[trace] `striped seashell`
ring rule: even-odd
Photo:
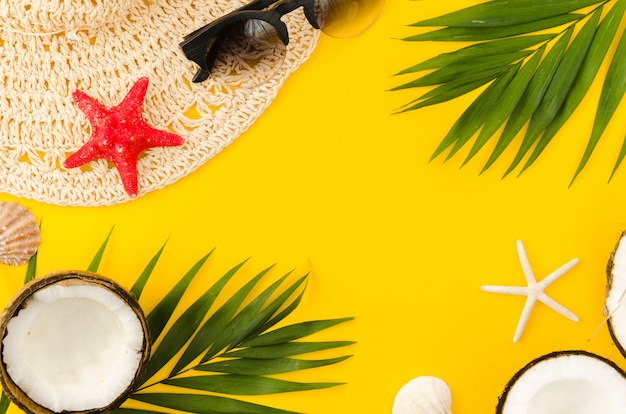
[[[29,209],[15,202],[0,202],[0,263],[15,266],[26,264],[31,257],[35,254],[40,244],[40,230],[36,218]]]
[[[421,376],[411,380],[402,387],[398,392],[394,400],[392,408],[392,414],[452,414],[451,410],[452,402],[451,390],[445,382],[439,378],[430,376]]]

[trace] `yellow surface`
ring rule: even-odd
[[[348,384],[327,390],[252,399],[283,408],[317,414],[390,413],[396,390],[413,377],[430,374],[444,379],[452,387],[454,414],[490,413],[508,379],[531,359],[555,350],[584,349],[606,356],[626,369],[626,362],[615,349],[604,326],[593,336],[602,321],[606,262],[620,232],[626,227],[626,167],[622,168],[610,184],[606,182],[625,133],[626,107],[623,103],[590,162],[573,187],[567,188],[590,132],[599,84],[534,166],[519,178],[499,179],[515,153],[509,151],[487,173],[477,176],[489,151],[480,152],[476,160],[459,170],[462,155],[447,163],[426,161],[471,97],[399,116],[390,113],[415,95],[386,91],[401,81],[389,75],[447,49],[445,45],[404,43],[396,39],[416,32],[404,25],[472,4],[471,0],[454,2],[389,0],[378,23],[364,35],[347,41],[322,37],[312,57],[288,80],[271,106],[243,136],[196,172],[173,185],[126,204],[95,208],[59,207],[0,194],[0,200],[18,200],[44,221],[38,274],[69,268],[85,268],[113,224],[115,228],[100,271],[128,287],[165,240],[168,244],[143,302],[147,308],[204,253],[217,248],[193,288],[198,291],[240,260],[252,257],[234,286],[269,264],[277,263],[276,278],[294,267],[297,275],[312,272],[304,302],[288,321],[351,316],[356,320],[326,332],[324,337],[359,341],[345,351],[355,355],[345,363],[296,375],[297,379],[343,381]],[[524,281],[514,245],[522,239],[538,279],[576,256],[580,264],[548,288],[548,294],[582,318],[577,324],[538,304],[519,343],[511,341],[525,299],[480,292],[482,284],[522,285]],[[21,284],[25,267],[0,266],[0,300],[5,304]]]

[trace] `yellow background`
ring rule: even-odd
[[[569,122],[532,168],[520,177],[500,178],[516,150],[511,148],[486,174],[477,175],[490,151],[481,151],[474,161],[459,170],[464,153],[445,163],[427,161],[443,136],[474,95],[415,112],[392,116],[393,110],[414,97],[416,92],[388,92],[403,80],[391,74],[458,45],[404,43],[396,39],[418,32],[406,24],[467,6],[473,1],[388,0],[380,19],[365,35],[344,41],[322,36],[312,57],[286,81],[277,98],[251,129],[199,170],[169,187],[121,205],[93,208],[60,207],[0,194],[0,200],[15,200],[27,206],[44,222],[38,274],[69,268],[85,268],[112,226],[116,226],[99,272],[129,287],[155,252],[167,241],[167,247],[141,302],[148,308],[197,260],[214,247],[218,248],[192,287],[196,293],[239,261],[252,257],[232,289],[270,264],[276,263],[275,278],[294,268],[297,274],[311,273],[305,300],[288,321],[354,316],[356,320],[327,331],[322,338],[355,340],[359,343],[331,354],[355,354],[348,362],[295,375],[296,379],[347,382],[342,386],[326,390],[250,399],[302,412],[323,414],[390,413],[394,395],[410,379],[424,374],[442,377],[452,388],[454,414],[493,413],[497,398],[512,375],[535,357],[557,350],[584,349],[601,354],[626,368],[626,362],[612,343],[605,325],[593,336],[602,321],[606,263],[621,231],[626,228],[626,166],[606,183],[625,133],[626,104],[621,106],[586,169],[570,189],[568,185],[590,133],[599,87],[598,83]],[[536,277],[540,279],[575,256],[581,261],[546,292],[581,318],[577,324],[538,304],[519,343],[511,341],[525,299],[482,292],[482,284],[524,285],[514,242],[523,240]],[[5,304],[21,284],[25,267],[0,266],[0,300]]]

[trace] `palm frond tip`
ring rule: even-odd
[[[398,72],[398,76],[418,76],[392,89],[432,87],[397,111],[405,112],[449,101],[469,92],[483,89],[454,125],[434,152],[433,159],[449,149],[448,160],[477,135],[463,165],[476,155],[500,131],[500,136],[482,170],[487,170],[500,157],[526,125],[517,153],[504,175],[508,175],[522,165],[519,174],[533,164],[586,96],[591,84],[598,78],[602,78],[603,87],[587,146],[573,175],[572,182],[584,168],[626,93],[626,31],[620,31],[626,10],[626,0],[492,0],[434,18],[416,22],[410,26],[437,28],[402,40],[414,42],[426,41],[447,42],[462,41],[471,43],[452,52],[439,55]],[[611,173],[611,178],[626,155],[626,139]],[[599,72],[603,62],[610,62],[607,73]]]
[[[193,303],[168,328],[159,332],[162,339],[153,346],[153,354],[143,384],[130,396],[130,400],[139,401],[163,408],[198,413],[196,403],[209,402],[216,405],[200,412],[285,413],[291,412],[242,401],[231,396],[248,396],[324,389],[341,384],[334,382],[296,382],[272,376],[341,363],[351,356],[348,355],[318,360],[294,358],[299,355],[347,346],[353,342],[343,341],[313,342],[304,340],[308,336],[353,319],[347,318],[302,322],[275,328],[277,324],[290,314],[300,302],[308,275],[302,276],[288,283],[290,272],[277,279],[253,298],[251,293],[270,272],[272,267],[262,270],[216,309],[209,311],[224,287],[244,265],[245,261],[230,269]],[[169,293],[157,307],[163,307],[160,326],[165,326],[178,307],[178,300],[169,300]],[[177,286],[185,286],[175,297],[179,298],[207,259],[208,255],[194,265]],[[166,386],[174,391],[167,393],[146,392],[156,385]],[[162,371],[170,361],[175,365],[172,370]],[[273,348],[274,354],[266,352]]]

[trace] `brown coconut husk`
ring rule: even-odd
[[[28,299],[37,291],[54,284],[61,284],[67,286],[78,284],[91,284],[107,289],[127,303],[137,316],[142,327],[143,337],[140,361],[135,376],[125,391],[109,405],[82,411],[64,411],[64,413],[89,414],[104,413],[119,407],[139,384],[147,368],[150,355],[151,342],[147,322],[143,311],[133,295],[112,280],[88,271],[67,270],[53,273],[43,277],[35,279],[24,285],[10,301],[4,310],[0,322],[0,334],[3,339],[7,334],[7,326],[10,320],[18,314],[27,304]],[[9,399],[21,409],[27,413],[34,414],[52,414],[56,412],[33,401],[11,378],[6,369],[5,361],[0,357],[0,382]],[[0,342],[0,356],[4,350],[4,345]]]
[[[620,235],[616,244],[613,250],[610,255],[606,268],[607,284],[605,293],[607,299],[613,287],[614,279],[613,273],[615,256],[621,241],[626,235],[626,231],[623,231]],[[614,326],[610,312],[606,306],[604,311],[607,318],[607,326],[611,337],[616,346],[622,355],[626,358],[626,350],[625,346],[621,343],[616,334]]]

